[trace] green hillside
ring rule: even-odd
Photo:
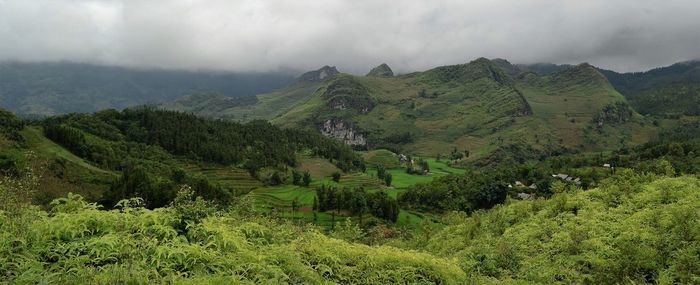
[[[258,119],[267,119],[280,126],[310,128],[360,149],[385,148],[400,152],[429,156],[445,155],[455,150],[468,150],[472,155],[469,160],[479,159],[519,149],[527,149],[533,157],[569,151],[591,151],[615,149],[621,146],[644,143],[655,136],[657,128],[626,105],[626,101],[599,71],[587,64],[575,66],[513,65],[502,59],[490,60],[481,58],[466,64],[438,67],[427,71],[397,76],[380,75],[391,70],[385,63],[366,76],[337,74],[328,67],[308,73],[308,78],[316,78],[322,74],[334,74],[315,81],[304,81],[274,92],[247,98],[225,98],[219,95],[205,95],[184,98],[161,106],[167,109],[186,111],[205,116],[243,121]],[[545,70],[540,75],[529,70]]]
[[[619,73],[607,70],[601,70],[619,92],[623,94],[634,108],[643,114],[662,115],[700,115],[700,61],[690,61],[675,64],[670,66],[653,69],[645,72],[629,73]]]
[[[644,143],[655,135],[655,129],[627,106],[625,100],[597,70],[586,64],[569,68],[549,75],[540,75],[526,72],[512,77],[495,63],[485,59],[478,59],[468,64],[440,67],[423,72],[394,77],[365,77],[342,74],[328,81],[303,104],[296,105],[285,113],[273,119],[273,123],[284,126],[298,126],[315,128],[323,133],[359,147],[392,149],[397,151],[431,156],[448,153],[455,149],[470,150],[474,158],[484,157],[513,145],[524,146],[545,154],[567,150],[594,150],[613,149],[623,145]]]

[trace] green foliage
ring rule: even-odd
[[[386,176],[386,170],[383,165],[377,165],[377,178],[381,180],[384,180]]]
[[[311,177],[310,173],[307,171],[305,171],[303,175],[303,185],[307,187],[309,186],[312,180]]]
[[[272,283],[277,284],[313,284],[336,283],[370,284],[419,283],[460,284],[466,282],[465,275],[453,261],[421,253],[389,247],[372,247],[327,237],[311,227],[301,227],[256,216],[242,216],[234,212],[214,212],[201,200],[192,200],[191,191],[183,190],[171,207],[152,211],[136,207],[127,207],[120,210],[103,211],[75,196],[62,199],[51,214],[31,210],[20,216],[0,212],[0,282],[17,283],[134,283],[139,284],[168,283],[217,284],[225,283],[246,284]],[[337,235],[350,238],[361,234],[351,225],[339,227]],[[32,218],[32,223],[12,225],[7,222]],[[186,231],[180,230],[184,222]]]
[[[331,175],[334,182],[335,181],[337,183],[341,182],[340,181],[341,175],[341,173],[337,172],[335,172]]]
[[[577,190],[559,193],[549,200],[514,201],[487,211],[478,211],[468,217],[451,218],[447,226],[431,236],[423,249],[435,254],[455,257],[468,275],[479,280],[497,283],[515,280],[526,283],[562,284],[614,284],[625,283],[648,284],[693,284],[700,280],[700,255],[697,255],[700,242],[700,211],[697,206],[700,201],[700,181],[693,177],[661,178],[626,172],[613,180],[606,181],[602,187],[586,191]]]
[[[22,137],[19,132],[24,128],[24,122],[15,116],[11,113],[3,109],[0,109],[0,134],[12,140],[21,141]]]
[[[302,174],[296,170],[293,170],[292,173],[292,184],[295,185],[302,185]]]
[[[393,178],[391,173],[387,173],[384,178],[385,185],[387,186],[391,186],[392,184],[392,182]]]
[[[439,212],[455,210],[470,212],[480,209],[486,209],[501,203],[505,200],[508,191],[507,185],[512,175],[499,169],[487,172],[468,172],[462,175],[449,175],[444,177],[438,178],[427,184],[419,184],[408,189],[399,195],[398,199],[402,206],[412,208]]]
[[[696,61],[678,63],[667,67],[653,69],[646,72],[628,73],[622,74],[606,70],[602,71],[619,92],[625,96],[636,110],[643,114],[664,115],[700,115],[700,87],[698,83],[700,79],[700,63]]]
[[[148,108],[137,108],[116,112],[101,112],[94,115],[69,115],[47,119],[44,123],[46,136],[63,145],[80,156],[93,160],[98,160],[95,156],[111,158],[113,150],[103,144],[86,142],[84,131],[106,140],[117,140],[118,144],[137,143],[159,147],[172,154],[186,156],[192,159],[223,164],[244,164],[253,173],[261,168],[269,166],[275,167],[282,163],[293,167],[296,163],[296,152],[309,148],[317,155],[333,159],[346,170],[359,166],[359,162],[349,147],[310,131],[281,129],[261,121],[244,124],[203,119],[187,114],[168,111],[161,111]],[[112,135],[102,137],[106,132]]]
[[[322,212],[345,210],[350,212],[350,214],[360,216],[366,212],[368,212],[376,217],[392,222],[397,222],[399,211],[399,206],[395,199],[388,196],[386,192],[381,191],[377,192],[368,192],[361,188],[339,188],[331,186],[322,185],[316,189],[316,198],[318,205],[318,210]]]

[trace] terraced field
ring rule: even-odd
[[[261,182],[250,176],[248,172],[239,168],[205,164],[196,164],[191,162],[183,161],[181,163],[181,167],[189,173],[201,175],[214,182],[218,183],[225,188],[232,189],[237,193],[247,193],[254,189],[265,186]]]
[[[387,172],[392,174],[393,178],[392,186],[388,187],[376,177],[376,169],[372,165],[365,173],[359,172],[342,174],[339,182],[333,181],[330,175],[338,169],[326,160],[318,158],[301,157],[298,169],[304,171],[308,170],[312,175],[312,183],[307,187],[292,185],[288,180],[286,184],[275,186],[267,186],[252,177],[244,170],[238,168],[196,163],[189,161],[180,161],[181,167],[189,173],[203,176],[223,186],[242,194],[246,193],[255,199],[254,205],[258,210],[266,212],[273,212],[281,217],[292,218],[305,222],[312,222],[325,227],[331,227],[334,218],[328,213],[317,213],[314,222],[314,215],[312,209],[313,201],[316,194],[315,188],[324,185],[355,188],[362,187],[368,191],[384,191],[390,196],[395,198],[406,188],[419,183],[426,183],[438,177],[450,174],[462,173],[466,170],[448,166],[445,161],[437,161],[433,159],[427,159],[431,169],[431,173],[427,175],[410,175],[402,168],[397,155],[387,150],[373,150],[362,155],[370,158],[368,164],[374,163],[391,166]],[[416,225],[424,219],[424,214],[401,210],[397,223],[401,226],[411,226]],[[292,212],[292,204],[295,199],[299,203],[297,211]],[[335,218],[336,223],[347,218],[341,214]]]

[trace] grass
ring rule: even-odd
[[[24,137],[29,148],[34,150],[47,157],[60,158],[91,171],[106,174],[111,172],[96,167],[57,144],[43,136],[41,128],[36,127],[27,127],[21,132]]]
[[[299,160],[299,166],[296,168],[301,171],[308,171],[312,178],[316,179],[320,179],[331,175],[335,172],[339,172],[340,171],[335,165],[331,163],[326,159],[315,157],[301,157]]]
[[[390,151],[382,149],[374,150],[364,152],[362,155],[365,161],[366,165],[371,166],[382,165],[387,168],[395,168],[400,167],[400,163],[398,155]]]

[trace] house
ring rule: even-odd
[[[602,165],[604,166],[602,167],[607,168],[611,168],[611,164],[607,163],[606,163]]]
[[[535,184],[530,185],[528,188],[531,189],[536,190],[537,189],[537,185]]]
[[[403,154],[399,154],[399,159],[402,163],[403,162],[408,160],[407,156]]]
[[[556,176],[560,179],[564,180],[569,176],[566,174],[557,174]]]
[[[525,186],[522,182],[518,181],[515,181],[515,186],[518,187],[525,187]]]
[[[530,199],[529,198],[533,195],[526,193],[522,192],[517,194],[517,198],[518,198],[522,200]]]

